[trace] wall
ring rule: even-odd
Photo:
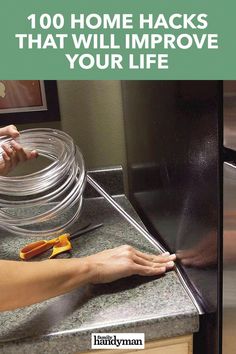
[[[70,134],[76,142],[82,151],[84,156],[87,168],[102,167],[113,165],[126,165],[125,152],[123,118],[121,90],[120,81],[58,81],[58,90],[60,106],[62,130]]]
[[[121,165],[126,166],[126,161],[124,137],[123,116],[121,90],[121,86],[120,81],[76,81],[58,81],[58,92],[61,116],[61,122],[55,122],[17,125],[19,130],[40,127],[47,127],[61,129],[71,135],[82,151],[85,159],[87,169],[115,165]],[[13,174],[29,173],[31,169],[40,168],[44,167],[45,163],[42,159],[38,159],[34,164],[32,161],[23,165],[17,167]]]

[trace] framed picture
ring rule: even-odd
[[[0,125],[44,122],[61,120],[60,119],[59,107],[56,81],[25,80],[0,80]]]

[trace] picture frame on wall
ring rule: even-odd
[[[0,80],[0,125],[15,124],[34,123],[56,121],[60,120],[60,116],[56,81],[30,80]]]

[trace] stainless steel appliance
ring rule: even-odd
[[[221,291],[222,287],[221,276],[221,213],[221,191],[222,163],[220,156],[222,141],[222,83],[217,81],[124,81],[122,84],[127,152],[129,197],[150,232],[164,245],[172,252],[176,252],[178,256],[178,266],[198,306],[200,315],[200,330],[194,339],[194,353],[199,354],[219,354],[221,346]]]
[[[224,153],[225,160],[224,167],[224,220],[223,269],[223,354],[232,354],[236,352],[236,270],[236,81],[226,81],[224,84]]]

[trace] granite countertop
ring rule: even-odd
[[[162,338],[187,334],[198,331],[199,319],[197,311],[173,270],[161,277],[141,277],[135,276],[117,281],[110,284],[87,286],[64,295],[24,308],[0,313],[0,353],[12,354],[17,353],[31,353],[70,354],[90,350],[90,333],[95,332],[144,332],[146,341]],[[94,223],[104,223],[103,227],[81,237],[73,241],[72,257],[81,257],[124,244],[129,244],[145,252],[157,252],[107,201],[102,198],[87,198],[84,203],[82,217],[82,221],[90,220]],[[35,240],[30,237],[22,237],[11,235],[1,231],[1,238],[0,259],[18,260],[18,251],[26,244]],[[138,221],[137,215],[124,195],[114,198]],[[72,256],[69,254],[63,254],[64,258]],[[46,258],[48,254],[44,254],[42,258]]]

